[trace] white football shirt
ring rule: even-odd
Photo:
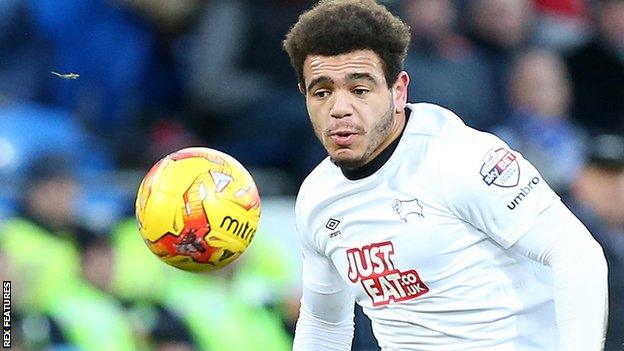
[[[303,283],[306,288],[321,294],[333,293],[347,286],[356,301],[371,319],[374,333],[382,350],[553,350],[558,342],[550,269],[508,249],[531,228],[538,214],[559,199],[531,164],[497,137],[468,127],[452,112],[432,104],[408,104],[410,117],[396,148],[387,161],[371,175],[358,179],[347,179],[339,168],[326,159],[304,180],[297,199],[296,214],[303,258]]]

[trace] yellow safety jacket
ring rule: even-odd
[[[16,308],[24,313],[41,313],[53,319],[59,326],[67,342],[82,350],[106,351],[113,350],[131,351],[135,349],[132,332],[126,316],[116,300],[93,287],[87,282],[81,279],[79,252],[71,242],[48,232],[35,224],[25,219],[15,218],[6,221],[0,225],[0,248],[8,259],[9,273],[17,288],[14,292]]]
[[[151,300],[177,315],[187,326],[199,350],[205,351],[225,349],[235,351],[259,350],[284,351],[292,349],[292,339],[282,326],[280,318],[262,306],[253,304],[245,297],[245,292],[235,289],[238,285],[213,273],[202,274],[183,272],[162,262],[143,244],[135,219],[130,219],[117,227],[112,236],[117,269],[113,284],[118,295],[125,299]],[[253,275],[249,269],[244,269],[246,279],[252,279]],[[268,261],[272,255],[267,255]]]

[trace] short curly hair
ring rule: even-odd
[[[369,49],[376,53],[381,59],[388,87],[392,86],[399,74],[403,70],[404,62],[410,42],[410,29],[408,25],[374,0],[322,0],[309,10],[303,13],[289,31],[283,43],[283,47],[290,57],[291,63],[297,73],[300,84],[304,84],[303,65],[307,56],[313,54],[325,56],[333,56],[343,54],[362,49]]]

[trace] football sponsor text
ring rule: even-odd
[[[401,271],[396,269],[392,261],[394,250],[392,242],[386,241],[387,242],[376,243],[359,248],[346,249],[347,258],[349,267],[348,272],[348,277],[351,282],[355,283],[360,282],[366,292],[371,298],[373,306],[380,306],[412,299],[427,293],[429,289],[420,278],[416,270]]]

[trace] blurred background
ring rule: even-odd
[[[299,267],[294,221],[294,197],[303,178],[325,155],[309,127],[304,101],[296,86],[296,76],[280,43],[288,29],[313,1],[291,0],[0,0],[0,275],[13,282],[12,341],[15,350],[289,350],[298,309]],[[603,245],[610,267],[610,321],[607,350],[624,350],[624,336],[624,0],[400,0],[382,2],[411,26],[413,41],[405,66],[411,77],[410,102],[435,102],[453,110],[473,127],[495,133],[535,164],[549,183]],[[232,154],[252,171],[263,199],[263,218],[252,246],[237,263],[214,275],[185,274],[158,261],[141,242],[133,212],[138,184],[151,165],[170,152],[189,146],[208,146]],[[367,318],[357,309],[354,350],[377,350]]]

